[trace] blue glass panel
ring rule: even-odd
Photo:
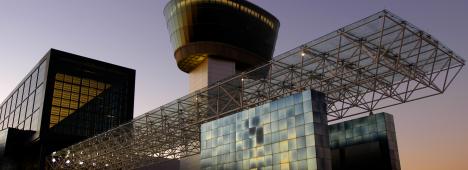
[[[277,168],[294,169],[307,169],[308,165],[308,159],[315,161],[316,156],[315,151],[317,146],[315,133],[317,127],[313,125],[315,120],[312,110],[311,93],[309,91],[278,99],[266,104],[245,110],[238,113],[203,124],[201,128],[201,159],[201,165],[202,169],[273,169]],[[359,133],[367,132],[368,130],[360,128]],[[335,135],[338,140],[339,136]]]

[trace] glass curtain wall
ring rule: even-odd
[[[84,106],[88,102],[93,100],[96,96],[100,95],[103,91],[111,87],[111,85],[106,83],[94,80],[69,75],[60,73],[56,73],[55,78],[52,105],[50,122],[49,127],[55,126],[56,124],[75,112],[78,109]]]
[[[393,116],[387,113],[378,113],[378,114],[334,124],[329,126],[330,143],[330,147],[332,151],[332,161],[333,169],[339,170],[352,169],[370,169],[393,170],[400,170],[400,165]]]
[[[39,63],[26,77],[5,100],[0,106],[0,126],[2,130],[9,128],[14,128],[22,130],[29,130],[38,131],[39,129],[40,117],[42,109],[41,108],[44,97],[44,81],[46,77],[47,67],[47,60],[43,58]]]
[[[49,127],[51,132],[57,135],[69,135],[77,137],[86,137],[93,136],[130,120],[133,116],[133,109],[134,71],[106,63],[81,57],[67,53],[56,51],[52,51],[51,70],[49,75],[51,80],[50,95],[45,102],[50,102],[50,107],[47,111],[50,115],[47,127]]]
[[[314,98],[310,90],[305,92],[296,94],[273,101],[269,103],[222,118],[203,124],[201,128],[201,169],[321,169],[331,169],[331,163],[330,152],[328,148],[327,122],[325,117],[324,98]]]

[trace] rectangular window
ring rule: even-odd
[[[31,115],[33,111],[34,101],[35,94],[34,93],[30,95],[27,101],[28,101],[27,110],[26,114],[27,116]]]
[[[89,91],[89,88],[87,87],[82,87],[81,90],[81,94],[88,95]]]
[[[24,124],[24,130],[30,130],[31,128],[30,129],[31,121],[31,117],[27,117]]]
[[[63,82],[55,81],[54,84],[54,89],[60,90],[60,92],[63,88]]]
[[[63,90],[69,92],[73,91],[70,89],[72,89],[72,85],[69,83],[63,83]]]
[[[2,129],[4,129],[3,126],[3,121],[4,123],[6,119],[5,118],[7,117],[6,108],[6,104],[4,103],[1,109],[1,113],[3,114],[0,115],[2,119],[0,122],[1,122],[0,125],[0,129],[4,130]]]
[[[37,83],[37,86],[41,85],[41,83],[45,80],[46,76],[46,65],[48,63],[44,61],[40,66],[38,71],[39,71]]]
[[[21,109],[19,119],[18,119],[20,123],[23,122],[26,116],[27,104],[27,102],[23,102],[22,106],[21,104]]]
[[[25,84],[25,88],[23,94],[23,99],[27,97],[29,94],[30,90],[30,86],[31,76],[30,76],[26,79]]]
[[[19,113],[19,110],[21,109],[16,109],[15,107],[15,111],[10,114],[9,125],[9,127],[16,127],[17,125],[17,121]]]
[[[43,88],[44,86],[42,85],[38,87],[36,91],[36,95],[34,105],[34,111],[40,108],[42,103],[43,97],[43,92],[44,94]]]
[[[17,105],[18,106],[22,103],[23,99],[22,95],[23,97],[24,83],[23,86],[22,84],[18,90]]]
[[[53,97],[52,101],[52,105],[55,106],[61,106],[61,98]]]
[[[3,129],[9,128],[8,127],[8,125],[9,121],[8,123],[9,115],[4,119],[3,124],[2,130]]]
[[[82,86],[85,86],[89,87],[90,81],[89,79],[85,79],[85,77],[82,81]]]
[[[69,100],[71,97],[71,92],[67,91],[63,91],[62,94],[62,99],[64,99]]]
[[[2,128],[2,124],[4,119],[3,109],[4,111],[3,107],[0,106],[0,129],[4,129]]]
[[[39,121],[41,121],[37,119],[39,119],[39,111],[37,111],[33,113],[31,119],[31,128],[29,129],[34,130],[38,131],[37,130],[41,127],[38,127]]]
[[[16,109],[15,114],[15,118],[13,124],[14,122],[13,127],[17,127],[18,126],[20,121],[19,119],[21,112],[21,106],[18,106]]]
[[[71,100],[74,101],[79,101],[79,93],[71,93]]]
[[[33,93],[36,88],[37,77],[38,71],[36,71],[38,70],[34,71],[31,77],[31,84],[30,93]]]
[[[11,107],[12,97],[10,97],[7,102],[7,107],[6,114],[9,115],[13,109],[11,109]]]
[[[70,90],[74,93],[79,93],[80,89],[81,88],[77,85],[72,85],[72,90]]]
[[[12,97],[12,101],[11,108],[13,108],[14,109],[16,105],[17,99],[18,90],[17,92],[16,90]]]
[[[50,127],[52,127],[57,124],[59,120],[59,116],[51,115],[50,120]]]

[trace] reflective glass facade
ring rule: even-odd
[[[333,167],[334,170],[356,169],[368,169],[391,170],[399,170],[400,166],[396,138],[395,129],[392,115],[385,113],[381,113],[335,124],[329,126],[330,148],[332,149]]]
[[[246,25],[235,25],[239,22],[244,22],[249,25],[255,24],[260,26],[259,31],[254,33],[267,33],[260,32],[261,28],[265,32],[270,32],[273,30],[277,30],[279,26],[279,21],[272,15],[260,8],[248,2],[241,0],[173,0],[168,3],[164,10],[164,12],[167,22],[168,29],[171,33],[171,43],[175,49],[176,49],[190,42],[197,41],[218,39],[229,43],[233,43],[228,38],[218,37],[206,34],[208,36],[194,34],[202,28],[214,27],[214,28],[227,30],[231,29],[240,28]],[[211,15],[208,17],[206,16],[215,11],[219,15]],[[188,27],[193,27],[198,30],[189,31]],[[229,15],[229,13],[238,13],[234,15]],[[234,18],[239,20],[229,20]],[[248,21],[254,22],[256,23],[248,23]],[[261,49],[255,49],[251,48],[255,51]],[[273,43],[268,46],[274,45]]]
[[[171,0],[166,6],[164,11],[170,36],[171,43],[175,51],[175,55],[179,68],[185,72],[189,72],[202,62],[205,58],[210,56],[235,61],[240,65],[246,65],[253,66],[259,63],[268,61],[272,57],[278,31],[279,27],[279,21],[271,14],[259,7],[245,0]]]
[[[96,135],[130,120],[133,118],[133,104],[134,82],[135,71],[133,70],[110,64],[55,50],[50,53],[50,59],[48,75],[48,84],[44,102],[45,104],[44,125],[48,130],[49,139],[57,144],[68,143],[81,140],[88,137]],[[71,140],[65,142],[64,137]]]
[[[69,75],[60,73],[56,73],[55,78],[53,96],[51,114],[50,122],[49,126],[52,127],[56,125],[56,124],[75,112],[78,109],[82,108],[88,101],[92,101],[95,97],[99,95],[105,90],[106,90],[112,86],[106,83],[79,77]]]
[[[317,92],[305,91],[306,92],[296,94],[286,97],[222,118],[203,124],[201,128],[201,169],[293,169],[331,169],[331,159],[328,145],[327,124],[324,99],[322,94]]]
[[[14,128],[22,130],[33,130],[35,131],[39,129],[40,117],[42,110],[41,110],[44,97],[45,83],[47,68],[47,63],[48,59],[43,58],[21,82],[9,96],[4,100],[0,106],[0,124],[1,130],[9,128]]]
[[[10,160],[7,168],[19,169],[39,169],[44,166],[45,156],[56,150],[66,147],[131,120],[133,116],[135,70],[52,49],[51,49],[0,106],[0,126],[5,133],[1,133],[0,150],[10,150],[1,156],[0,160]],[[17,138],[21,135],[30,135],[26,137]],[[0,169],[6,168],[0,164]]]

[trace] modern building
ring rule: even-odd
[[[129,121],[133,118],[135,70],[130,69],[53,49],[51,49],[19,84],[0,106],[0,126],[2,130],[0,134],[0,149],[1,169],[39,169],[45,167],[45,156],[50,155],[52,151],[66,147]]]
[[[332,160],[333,170],[370,170],[374,169],[385,170],[401,170],[400,166],[398,150],[394,123],[392,115],[387,113],[380,113],[335,124],[329,125],[330,147],[332,155]]]
[[[191,93],[143,114],[122,125],[66,148],[58,150],[47,158],[51,169],[151,169],[166,170],[219,169],[306,169],[320,170],[338,169],[400,169],[393,119],[391,115],[384,113],[367,116],[377,110],[440,94],[444,92],[464,65],[464,61],[428,34],[388,11],[384,10],[304,44],[271,59],[279,22],[265,11],[246,1],[238,0],[171,0],[165,8],[165,13],[178,67],[183,71],[189,73]],[[350,119],[366,114],[366,118]],[[327,126],[330,121],[336,124]]]
[[[387,113],[380,113],[329,125],[326,116],[326,104],[322,93],[310,90],[294,94],[221,118],[202,124],[201,129],[201,154],[178,160],[168,160],[161,163],[140,168],[141,170],[152,169],[166,170],[225,169],[297,169],[302,170],[309,169],[358,170],[401,170],[400,165],[393,116]]]
[[[181,159],[177,162],[171,161],[152,168],[202,169],[333,169],[342,169],[368,168],[397,169],[392,167],[399,167],[398,153],[390,152],[396,150],[396,141],[393,128],[389,126],[389,134],[369,127],[361,127],[357,122],[368,120],[379,120],[392,119],[390,115],[385,114],[343,122],[330,126],[333,142],[330,149],[328,138],[326,108],[312,107],[312,104],[325,107],[325,100],[322,94],[312,91],[312,97],[321,96],[320,100],[309,102],[299,101],[301,108],[297,107],[298,102],[295,98],[311,98],[311,90],[296,94],[286,97],[206,123],[201,126],[201,154]],[[191,93],[237,73],[251,69],[270,60],[273,53],[280,22],[271,14],[250,2],[242,0],[197,1],[181,0],[172,0],[166,6],[164,11],[172,44],[175,50],[174,54],[178,67],[183,71],[189,73],[189,87]],[[362,133],[362,129],[378,132],[378,138],[359,138],[361,134],[356,133],[354,138],[343,138],[355,142],[337,140],[348,136],[349,128],[353,128]],[[269,71],[264,69],[247,75],[247,79],[264,79]],[[232,81],[230,86],[241,86],[242,82]],[[208,90],[208,95],[216,96],[216,90]],[[320,109],[311,113],[306,107]],[[372,148],[376,142],[380,144],[377,149]],[[340,127],[351,124],[358,125],[344,128]],[[376,160],[371,164],[367,164],[368,160]],[[393,125],[393,121],[389,121],[386,125]],[[329,153],[333,148],[333,154]]]
[[[166,6],[164,11],[170,36],[171,43],[175,51],[174,55],[177,62],[177,66],[183,71],[189,74],[189,80],[190,92],[203,88],[211,84],[235,74],[250,69],[254,66],[262,64],[270,60],[273,54],[280,22],[271,14],[259,7],[245,0],[219,0],[215,1],[203,0],[171,0]]]

